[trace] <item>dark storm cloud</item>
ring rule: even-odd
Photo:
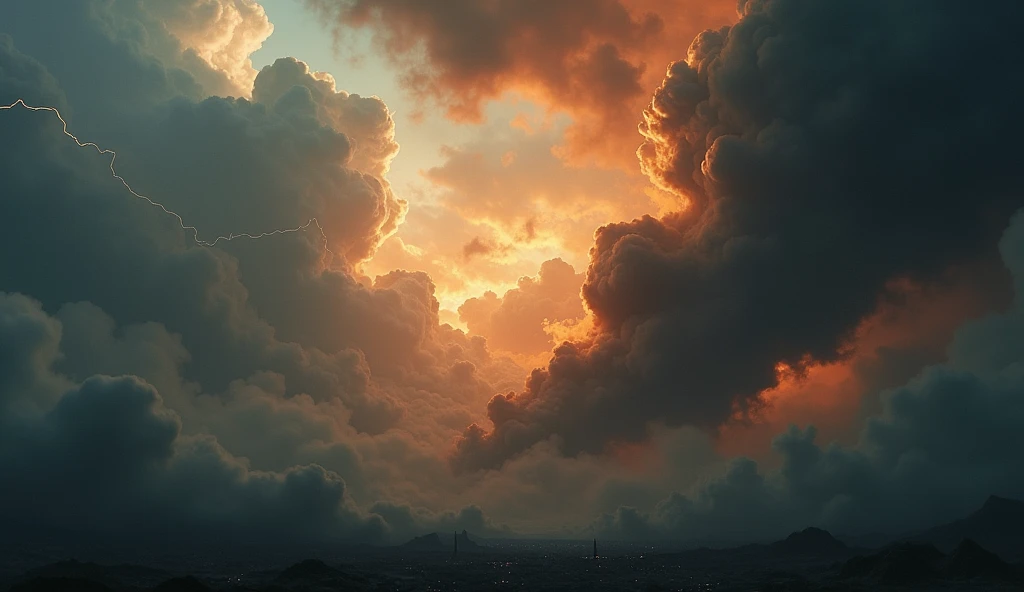
[[[1024,274],[1024,214],[1019,214],[1000,247],[1017,283],[1016,301],[1011,311],[968,323],[957,332],[945,364],[930,367],[904,385],[883,393],[884,412],[868,420],[855,447],[820,446],[813,426],[801,430],[795,426],[775,438],[774,448],[784,461],[780,469],[761,473],[753,461],[738,458],[724,477],[715,479],[692,496],[675,495],[663,501],[649,514],[625,507],[595,522],[596,529],[608,536],[631,538],[709,539],[740,540],[755,537],[769,539],[814,524],[845,534],[906,533],[966,515],[979,507],[989,495],[1024,498],[1024,472],[1021,458],[1024,442],[1019,426],[1024,419],[1024,382],[1022,378],[1024,311],[1021,298]]]
[[[356,409],[366,405],[367,429],[380,430],[381,422],[398,411],[385,400],[367,396],[368,372],[358,352],[340,349],[329,353],[276,339],[274,328],[258,315],[239,276],[237,261],[222,251],[190,247],[191,237],[158,209],[123,194],[95,156],[81,150],[60,135],[60,126],[49,114],[17,112],[7,119],[8,140],[0,167],[5,177],[5,199],[0,205],[12,230],[1,239],[5,252],[23,252],[22,257],[6,258],[0,271],[2,289],[32,294],[52,310],[67,302],[92,301],[123,323],[156,321],[181,334],[196,363],[189,368],[190,374],[212,389],[222,389],[231,379],[244,378],[259,370],[272,370],[288,376],[294,392],[307,392],[322,400],[340,396]],[[317,247],[317,237],[302,235],[294,252],[308,257]]]
[[[535,371],[521,394],[496,396],[487,407],[493,430],[471,425],[459,443],[452,463],[462,469],[494,467],[539,441],[554,437],[566,454],[602,451],[610,442],[643,440],[651,422],[712,428],[760,404],[757,393],[776,384],[776,364],[783,362],[798,370],[809,363],[837,361],[857,324],[875,308],[889,281],[902,276],[927,281],[954,263],[990,258],[1009,214],[1022,201],[1019,167],[1022,120],[1013,116],[1015,95],[1024,87],[1024,55],[1012,35],[1024,9],[1008,2],[984,11],[953,1],[923,3],[771,1],[746,1],[741,19],[734,27],[705,32],[693,42],[687,61],[673,64],[646,112],[641,131],[647,139],[638,152],[644,170],[659,184],[688,198],[692,207],[683,213],[605,226],[598,233],[582,295],[595,316],[596,332],[590,339],[558,347],[548,368]]]
[[[697,31],[735,19],[736,0],[578,0],[571,2],[549,2],[542,0],[306,0],[331,25],[343,47],[357,28],[372,32],[375,50],[399,69],[401,83],[420,101],[431,98],[457,120],[479,120],[488,101],[499,99],[510,92],[525,96],[555,111],[571,114],[573,122],[565,133],[562,157],[594,159],[627,167],[637,133],[631,116],[643,107],[648,91],[658,84],[663,66],[684,50]]]
[[[18,50],[45,64],[68,98],[69,116],[78,131],[101,144],[108,143],[114,133],[126,127],[123,118],[143,112],[154,103],[182,95],[195,100],[205,95],[201,82],[179,63],[171,64],[156,57],[181,58],[182,49],[176,40],[145,12],[144,4],[116,0],[105,2],[91,1],[67,3],[57,0],[43,0],[30,3],[4,3],[0,8],[0,29],[13,37]],[[192,63],[203,72],[196,71],[200,78],[213,77],[214,73],[197,62]]]
[[[334,264],[355,264],[370,256],[387,233],[393,232],[407,205],[396,198],[385,180],[349,167],[357,151],[349,136],[317,120],[317,102],[306,87],[296,86],[271,106],[246,101],[212,97],[199,103],[178,100],[153,112],[122,141],[124,156],[119,159],[120,172],[142,193],[162,195],[165,204],[188,220],[203,219],[201,241],[235,232],[264,233],[279,228],[296,228],[317,217],[331,251],[341,259]],[[318,239],[316,227],[310,233]],[[187,177],[177,171],[189,170]]]
[[[5,83],[4,88],[0,90],[0,104],[7,105],[20,98],[31,105],[48,105],[63,109],[67,107],[66,101],[57,81],[39,62],[17,50],[11,36],[0,32],[0,62],[3,66],[2,76]]]
[[[619,0],[591,0],[583,11],[578,4],[532,0],[424,2],[416,0],[309,0],[309,4],[336,20],[340,35],[349,27],[373,25],[381,45],[399,63],[412,60],[404,81],[414,90],[442,101],[456,118],[479,118],[482,101],[496,97],[512,85],[538,86],[561,102],[570,102],[608,115],[642,93],[639,81],[645,66],[631,62],[620,53],[619,45],[632,50],[643,46],[663,27],[660,19],[652,13],[636,16]],[[419,65],[413,56],[422,48],[427,61]]]
[[[0,99],[67,106],[71,132],[118,151],[118,168],[133,186],[188,216],[205,241],[217,233],[291,228],[317,216],[337,257],[330,257],[317,230],[201,248],[175,218],[135,197],[110,175],[109,157],[75,146],[51,112],[2,111],[4,143],[0,146],[0,217],[6,226],[0,244],[0,286],[7,309],[0,316],[0,469],[12,484],[0,498],[0,519],[27,528],[44,524],[121,536],[150,532],[303,540],[403,538],[415,533],[394,529],[365,508],[390,495],[391,487],[416,492],[391,465],[421,468],[456,430],[434,419],[453,416],[464,426],[470,409],[509,380],[493,384],[477,369],[517,376],[510,363],[492,358],[483,341],[439,324],[433,284],[423,273],[396,272],[369,282],[350,271],[400,220],[405,207],[381,176],[397,149],[392,121],[382,101],[347,95],[297,61],[284,60],[267,69],[257,95],[270,103],[207,96],[221,90],[197,71],[228,72],[232,64],[178,63],[197,52],[165,23],[151,18],[148,3],[87,1],[51,16],[54,3],[0,5],[0,45]],[[80,491],[84,497],[46,518],[54,499],[33,492]],[[72,470],[67,468],[87,450],[97,453]],[[89,419],[73,426],[71,416]]]
[[[333,538],[381,538],[387,527],[379,517],[359,515],[346,497],[344,480],[316,465],[291,468],[281,473],[255,471],[223,449],[212,437],[183,437],[179,415],[165,407],[157,389],[135,376],[93,376],[76,385],[51,372],[58,355],[61,323],[49,317],[37,302],[20,295],[0,294],[0,349],[19,352],[20,360],[33,362],[21,368],[5,366],[0,373],[4,397],[14,397],[0,416],[0,471],[5,477],[0,499],[0,519],[10,528],[25,527],[34,532],[51,529],[97,537],[128,537],[137,542],[203,536],[205,540],[238,540],[255,536],[267,540],[329,540]],[[42,392],[55,404],[44,412],[14,412],[9,404],[27,401],[40,402]]]
[[[470,505],[456,512],[437,513],[386,502],[372,505],[372,512],[384,518],[388,524],[405,532],[434,532],[447,533],[466,530],[475,535],[487,537],[506,537],[513,534],[507,526],[496,524],[485,515],[479,507]]]
[[[1024,329],[1024,212],[1017,214],[1000,247],[1017,285],[1015,305],[1006,313],[989,316],[963,325],[949,349],[949,361],[927,368],[904,385],[883,393],[884,411],[868,420],[855,446],[819,445],[814,427],[792,428],[776,437],[773,446],[784,462],[779,470],[760,472],[754,461],[737,458],[724,476],[713,480],[692,495],[674,494],[649,514],[625,507],[596,521],[595,528],[607,536],[627,538],[716,539],[727,541],[772,538],[813,525],[849,534],[910,532],[967,515],[993,494],[1013,498],[1024,498],[1024,438],[1019,427],[1024,418],[1024,376],[1021,372],[1024,348],[1020,335]]]
[[[385,103],[377,97],[362,97],[336,88],[334,79],[325,73],[312,73],[306,64],[293,58],[280,58],[273,64],[262,69],[254,82],[253,100],[266,105],[275,105],[298,86],[308,89],[317,108],[318,120],[346,136],[353,145],[353,156],[348,164],[357,170],[378,176],[387,172],[391,161],[398,152],[399,147],[394,138],[394,122]]]

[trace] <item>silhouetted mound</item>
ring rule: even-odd
[[[417,551],[441,551],[445,550],[445,546],[441,541],[440,536],[436,532],[414,538],[401,546],[405,549]]]
[[[458,550],[460,553],[465,552],[473,553],[482,551],[487,548],[472,540],[466,530],[464,530],[457,536],[458,542]]]
[[[337,576],[344,575],[339,570],[332,568],[319,560],[309,559],[293,565],[287,568],[278,575],[276,581],[314,580],[332,578]]]
[[[923,583],[941,576],[944,555],[932,545],[906,543],[902,543],[887,548],[876,554],[856,557],[846,562],[841,571],[841,578],[859,578],[868,579],[884,585],[907,585]]]
[[[963,519],[944,525],[930,529],[913,537],[912,540],[930,543],[948,552],[953,550],[963,539],[970,539],[982,547],[1008,560],[1017,561],[1024,559],[1024,502],[995,496],[991,496],[980,509]]]
[[[786,539],[772,544],[771,549],[791,554],[818,556],[826,555],[831,556],[848,552],[847,545],[833,537],[828,531],[812,527],[789,535]]]
[[[43,566],[30,570],[24,575],[28,579],[64,579],[89,581],[99,583],[112,588],[120,587],[120,582],[110,574],[108,568],[94,563],[82,562],[72,559]]]
[[[947,559],[945,567],[945,575],[950,578],[957,579],[972,579],[976,578],[1001,579],[1006,579],[1014,576],[1012,567],[994,554],[986,550],[976,543],[968,539],[964,539],[961,543]]]
[[[192,576],[178,578],[174,578],[160,584],[153,589],[153,592],[212,592],[210,588]]]
[[[435,532],[414,538],[401,546],[402,549],[420,552],[445,552],[449,553],[453,551],[457,538],[458,553],[475,553],[484,551],[486,548],[470,538],[468,531],[464,530],[460,533],[452,535],[442,536]]]
[[[14,592],[113,592],[112,588],[98,582],[86,579],[59,577],[38,577],[14,586],[9,591]]]
[[[333,568],[318,560],[310,559],[291,566],[283,571],[274,579],[274,584],[290,589],[308,589],[312,588],[338,590],[364,590],[367,586],[367,581],[362,577],[347,573],[339,569]]]
[[[24,574],[24,579],[46,578],[50,579],[59,578],[94,581],[110,588],[118,589],[128,585],[147,588],[167,579],[169,574],[161,570],[135,565],[117,565],[109,566],[88,562],[81,562],[73,559],[50,564],[32,569]]]

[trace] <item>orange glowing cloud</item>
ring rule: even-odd
[[[596,157],[599,162],[628,165],[636,137],[635,118],[663,76],[666,64],[684,54],[694,35],[705,28],[722,26],[736,19],[735,0],[590,0],[585,4],[539,0],[499,0],[486,3],[464,0],[439,3],[410,0],[354,0],[311,0],[310,4],[336,24],[336,33],[344,37],[352,27],[372,28],[379,47],[402,69],[405,86],[418,96],[432,97],[456,121],[481,121],[482,105],[514,90],[557,111],[571,114],[577,122],[568,133],[564,154],[576,157]]]
[[[849,354],[837,362],[826,364],[811,364],[800,372],[783,363],[778,364],[778,385],[762,393],[763,406],[754,414],[725,425],[719,432],[717,448],[723,456],[743,455],[759,459],[770,452],[772,439],[791,425],[815,425],[824,441],[853,442],[865,417],[878,412],[881,407],[880,392],[904,383],[926,365],[945,361],[946,349],[958,327],[992,309],[1005,307],[1007,290],[996,288],[1006,279],[996,270],[983,267],[974,270],[952,269],[940,284],[924,285],[906,279],[893,281],[894,296],[882,302],[876,312],[861,323],[847,348]]]
[[[509,290],[500,298],[493,292],[487,292],[481,297],[469,299],[459,307],[459,315],[472,334],[481,335],[487,338],[489,346],[498,350],[527,355],[543,354],[549,351],[555,343],[546,328],[549,324],[567,321],[578,321],[585,315],[580,290],[584,277],[582,273],[576,273],[572,266],[559,259],[553,259],[543,264],[537,277],[524,277],[519,280],[516,288]]]
[[[528,131],[519,126],[496,124],[481,130],[476,138],[464,144],[442,148],[443,163],[422,172],[432,189],[409,200],[415,204],[393,238],[385,242],[363,270],[370,275],[385,273],[393,268],[427,270],[437,287],[443,306],[452,312],[467,299],[492,291],[499,294],[516,287],[517,278],[535,275],[545,261],[560,258],[577,269],[585,268],[595,229],[612,219],[631,218],[664,206],[647,192],[647,179],[634,172],[568,167],[552,150],[564,140],[564,126],[534,122]]]

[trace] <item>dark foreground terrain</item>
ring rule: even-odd
[[[230,552],[193,548],[188,553],[143,555],[93,547],[78,549],[81,560],[53,560],[67,550],[26,545],[0,546],[0,591],[21,592],[275,592],[491,590],[686,591],[1024,590],[1024,503],[992,497],[984,507],[961,520],[873,545],[838,540],[826,531],[810,528],[776,542],[721,549],[702,548],[672,552],[636,545],[603,543],[604,556],[594,557],[591,541],[487,541],[462,533],[454,536],[424,535],[397,547],[354,546],[310,549],[235,548]],[[133,562],[96,559],[132,556]]]
[[[161,569],[125,565],[105,566],[68,560],[32,569],[16,577],[4,588],[14,592],[205,592],[217,590],[275,592],[354,591],[524,590],[651,591],[855,590],[902,589],[939,590],[1024,590],[1024,567],[1009,564],[967,539],[948,555],[928,544],[900,543],[873,553],[851,556],[853,550],[827,547],[820,552],[796,552],[771,545],[727,550],[699,550],[672,554],[630,555],[598,558],[535,554],[508,556],[495,552],[456,558],[429,555],[365,557],[347,562],[306,560],[284,568],[232,573],[216,566],[197,568],[192,576]]]

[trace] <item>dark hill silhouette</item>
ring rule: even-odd
[[[292,581],[306,579],[319,579],[335,577],[342,574],[342,572],[327,565],[322,561],[314,559],[307,559],[291,566],[282,571],[276,578],[277,581]]]
[[[314,559],[308,559],[287,568],[280,573],[274,580],[274,585],[289,590],[335,590],[354,591],[368,589],[368,584],[365,578],[344,571],[327,565],[322,561]]]
[[[453,535],[443,536],[435,532],[416,537],[400,546],[402,550],[421,552],[438,552],[451,553],[454,547]],[[471,538],[468,531],[464,530],[455,536],[458,540],[458,553],[477,553],[485,551],[487,547],[481,545]]]
[[[476,553],[484,551],[486,548],[471,539],[467,531],[463,530],[460,534],[457,535],[458,543],[458,553]]]
[[[773,543],[769,547],[776,552],[812,556],[828,556],[841,555],[849,552],[847,545],[833,537],[829,532],[818,528],[811,527],[801,531],[790,534],[786,539]]]
[[[1018,570],[975,542],[965,538],[947,557],[933,545],[909,542],[896,543],[877,553],[866,556],[858,556],[845,562],[839,576],[844,579],[860,579],[883,585],[920,586],[933,581],[975,581],[979,579],[991,582],[1022,582],[1021,575]]]
[[[854,535],[839,535],[836,537],[850,548],[869,549],[880,549],[901,539],[902,537],[889,533],[874,532],[870,533]]]
[[[945,557],[934,545],[910,543],[899,543],[886,548],[873,555],[855,557],[846,562],[841,569],[840,576],[845,579],[866,579],[884,585],[919,585],[938,578],[941,574]]]
[[[211,588],[207,586],[194,577],[189,576],[178,578],[173,578],[162,583],[153,588],[152,592],[211,592]]]
[[[27,580],[39,578],[45,578],[49,579],[60,578],[92,581],[102,584],[110,588],[118,589],[128,585],[144,587],[149,587],[168,579],[171,575],[161,570],[133,565],[103,565],[71,559],[34,568],[25,573],[23,579]]]
[[[17,584],[10,588],[10,592],[113,592],[114,589],[101,583],[87,579],[60,577],[39,577]]]
[[[26,579],[44,578],[51,579],[72,579],[85,580],[103,584],[112,588],[121,587],[121,582],[109,573],[108,568],[94,563],[82,562],[72,559],[42,566],[28,571],[25,575]]]
[[[439,534],[435,532],[416,537],[402,545],[401,548],[414,551],[444,551],[446,546],[442,543]]]
[[[806,567],[813,566],[824,567],[845,560],[854,555],[856,551],[850,548],[826,531],[818,528],[808,528],[800,531],[792,533],[784,539],[768,544],[750,544],[728,548],[712,548],[704,547],[669,553],[683,565],[694,567],[698,566],[732,570],[755,567],[763,569],[781,565]],[[790,586],[795,584],[784,584]]]
[[[913,541],[926,542],[934,545],[945,552],[951,552],[965,539],[970,539],[985,549],[998,555],[1004,560],[1017,561],[1024,559],[1024,502],[991,495],[980,509],[965,518],[921,532],[908,538]]]
[[[986,550],[972,540],[964,539],[947,559],[944,571],[947,578],[962,580],[966,579],[983,578],[1001,580],[1014,579],[1016,575],[1015,570],[996,555]]]

